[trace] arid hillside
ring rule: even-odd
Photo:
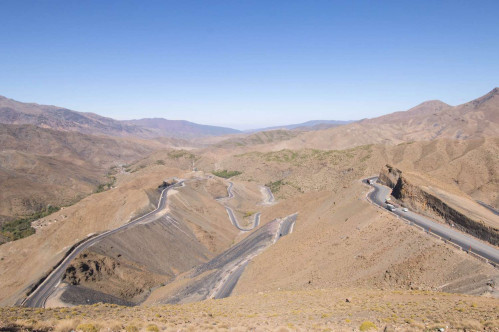
[[[440,101],[431,101],[425,102],[407,111],[394,113],[372,119],[367,119],[350,124],[324,130],[302,132],[294,138],[279,139],[268,145],[259,148],[268,151],[275,151],[283,149],[294,149],[311,148],[328,150],[333,149],[344,149],[367,144],[388,144],[392,145],[412,141],[425,141],[444,138],[453,139],[468,139],[499,136],[499,88],[495,88],[487,94],[479,98],[464,104],[456,106],[450,106]],[[238,138],[233,138],[235,147],[242,146],[237,144]],[[228,147],[227,142],[223,144]]]
[[[170,120],[159,118],[121,121],[86,112],[78,112],[61,107],[31,103],[24,103],[0,96],[0,123],[9,124],[30,124],[40,127],[63,131],[75,131],[86,134],[125,137],[147,138],[166,137],[185,139],[209,136],[217,136],[238,133],[238,130],[222,127],[203,125],[181,120]]]
[[[495,268],[408,225],[385,210],[377,209],[366,201],[365,194],[368,189],[358,181],[354,181],[346,188],[342,188],[336,193],[325,191],[302,194],[274,206],[271,213],[282,214],[298,212],[299,216],[293,232],[253,260],[245,271],[235,289],[235,294],[247,294],[267,291],[345,288],[398,289],[412,289],[479,294],[489,294],[498,291],[488,286],[491,280],[499,281],[499,275]]]
[[[449,186],[443,182],[436,179],[409,172],[402,171],[387,164],[381,171],[379,177],[379,181],[392,189],[392,197],[396,199],[396,203],[440,222],[445,223],[460,230],[495,246],[499,245],[499,220],[497,214],[465,194],[454,188],[450,187],[453,192],[449,192]]]
[[[109,118],[103,117],[93,113],[86,113],[73,111],[65,108],[55,106],[43,105],[32,103],[24,103],[20,102],[0,96],[0,123],[9,124],[29,124],[44,128],[66,131],[75,131],[88,134],[119,136],[153,137],[154,133],[147,129],[132,125],[124,124],[119,121]]]
[[[226,139],[214,145],[217,146],[215,147],[228,149],[233,148],[240,148],[256,149],[267,144],[290,140],[291,139],[298,136],[301,132],[298,130],[293,130],[279,129],[277,130],[271,130],[254,133],[250,134],[238,135],[231,138]]]
[[[327,190],[336,191],[343,186],[348,186],[350,181],[379,173],[382,167],[387,164],[440,181],[450,191],[459,193],[494,206],[498,206],[499,178],[498,160],[499,144],[497,137],[483,139],[455,140],[444,139],[428,141],[402,143],[397,145],[368,145],[342,150],[288,149],[277,151],[264,152],[260,149],[242,153],[238,150],[231,152],[216,149],[191,152],[197,167],[204,170],[223,169],[242,171],[236,178],[247,181],[271,185],[276,196],[286,198],[304,192],[319,190]]]
[[[185,181],[185,185],[169,192],[167,213],[148,223],[140,224],[108,237],[81,253],[67,269],[60,286],[59,294],[48,300],[47,305],[96,303],[112,297],[117,303],[138,304],[147,298],[151,290],[172,280],[179,274],[210,259],[233,244],[238,234],[237,229],[232,227],[223,206],[214,199],[221,190],[226,192],[226,187],[221,180],[195,177]],[[141,172],[149,172],[147,168]]]
[[[453,140],[445,139],[426,142],[414,142],[404,143],[391,147],[385,147],[380,154],[388,163],[399,168],[404,171],[409,171],[424,177],[438,181],[440,186],[443,186],[445,190],[458,194],[463,193],[475,200],[480,200],[493,206],[499,206],[499,138],[493,138],[462,140]]]
[[[158,136],[165,137],[171,137],[188,139],[205,137],[210,136],[217,136],[241,133],[239,132],[241,131],[230,128],[198,124],[183,120],[169,120],[161,118],[149,118],[144,119],[121,121],[125,124],[142,127],[153,132]]]
[[[0,124],[0,217],[4,220],[37,212],[49,204],[56,206],[62,206],[70,204],[98,189],[99,184],[109,183],[113,181],[112,177],[120,168],[109,169],[114,166],[124,165],[166,146],[157,142],[94,136],[73,132],[67,132],[41,128],[30,125],[10,125]]]
[[[156,207],[159,196],[157,188],[164,180],[175,176],[182,177],[182,171],[161,165],[154,165],[146,171],[138,170],[134,172],[125,172],[117,175],[116,188],[88,196],[77,203],[52,214],[40,220],[35,225],[37,234],[15,241],[0,245],[0,283],[2,290],[0,294],[0,304],[12,304],[24,296],[29,289],[57,263],[74,244],[92,234],[115,228],[126,223],[136,216],[152,210]]]

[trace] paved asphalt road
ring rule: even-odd
[[[477,200],[479,201],[476,202],[486,208],[492,212],[496,215],[499,215],[499,210],[498,210],[491,206],[487,204],[482,201]]]
[[[159,303],[181,303],[197,301],[201,301],[210,298],[218,299],[230,296],[232,292],[249,261],[274,244],[279,237],[279,234],[285,235],[293,229],[292,225],[296,220],[296,214],[287,217],[283,219],[275,219],[256,229],[243,239],[209,261],[193,268],[186,276],[189,280],[184,281],[183,285],[176,290],[166,298],[159,301]]]
[[[230,296],[232,292],[249,261],[246,261],[233,271],[217,292],[213,298],[218,299],[225,298]],[[281,222],[276,239],[276,241],[280,238],[289,234],[292,232],[293,226],[296,222],[297,214],[294,214],[287,217]]]
[[[297,213],[294,214],[289,216],[284,219],[280,226],[278,238],[277,239],[283,236],[287,235],[291,233],[297,218]]]
[[[50,274],[23,302],[22,305],[28,307],[44,307],[46,301],[53,292],[60,282],[65,271],[72,260],[85,249],[91,246],[106,237],[125,229],[132,227],[136,224],[142,222],[147,222],[155,218],[156,214],[166,207],[168,190],[174,187],[181,185],[183,181],[163,189],[161,194],[158,206],[155,210],[124,225],[113,230],[107,231],[83,242],[74,249]]]
[[[233,225],[241,231],[246,231],[244,232],[250,231],[254,229],[259,225],[261,212],[255,213],[253,226],[249,228],[244,228],[240,226],[234,213],[232,209],[226,205],[225,206],[226,210],[228,214],[230,220]],[[233,184],[232,182],[229,182],[229,185],[227,189],[228,195],[229,196],[222,199],[230,199],[234,197],[232,190]]]
[[[229,182],[229,185],[227,189],[228,195],[227,199],[228,198],[229,199],[234,197],[233,193],[232,192],[233,183],[231,182]]]
[[[456,244],[466,251],[471,248],[471,251],[499,265],[499,251],[496,247],[489,245],[463,233],[415,213],[411,211],[404,212],[399,208],[392,212],[393,213],[427,230],[431,229],[431,232],[443,238]],[[386,209],[385,199],[391,194],[391,188],[385,186],[376,182],[370,185],[374,187],[374,189],[369,195],[370,200],[374,203]],[[377,181],[377,177],[369,179]]]
[[[244,228],[239,225],[237,219],[234,214],[233,210],[229,207],[225,206],[227,212],[230,220],[233,225],[237,228],[242,231],[250,231],[257,227],[258,226],[260,221],[260,217],[261,213],[259,212],[255,214],[253,226],[249,228]]]
[[[271,204],[275,202],[275,198],[272,192],[269,187],[265,186],[263,186],[264,189],[267,195],[263,203],[264,205],[267,204]]]
[[[215,299],[220,299],[225,298],[230,296],[238,281],[245,269],[249,262],[250,261],[247,261],[240,266],[234,271],[231,274],[228,278],[223,284],[218,291],[213,297]]]

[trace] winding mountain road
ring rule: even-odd
[[[224,206],[227,212],[229,219],[234,226],[241,231],[246,232],[250,231],[254,229],[259,225],[260,221],[260,217],[261,213],[257,212],[254,216],[254,220],[253,225],[249,228],[245,228],[240,226],[236,217],[233,210],[225,204],[224,205]],[[234,197],[234,195],[232,191],[233,186],[233,182],[229,181],[229,185],[227,189],[228,195],[228,196],[221,199],[219,200],[225,200],[230,199]]]
[[[281,237],[291,233],[294,224],[297,218],[297,213],[281,219],[275,219],[252,232],[246,237],[217,256],[208,262],[200,265],[196,267],[189,273],[188,280],[172,294],[157,303],[181,303],[197,301],[202,301],[211,298],[218,299],[230,296],[238,281],[248,264],[252,259],[277,242]]]
[[[260,253],[257,251],[242,260],[243,261],[238,264],[235,269],[231,270],[226,278],[212,296],[212,298],[217,299],[225,298],[230,296],[244,270],[248,264],[251,259]],[[278,229],[275,235],[273,243],[277,242],[278,239],[291,233],[293,229],[297,216],[297,212],[279,221]]]
[[[183,185],[183,181],[180,181],[173,185],[169,186],[162,190],[158,204],[156,209],[115,229],[107,231],[84,241],[74,248],[53,270],[45,279],[21,304],[26,307],[44,307],[46,301],[55,290],[61,281],[64,273],[72,260],[84,250],[106,237],[131,227],[142,222],[149,222],[157,217],[155,216],[166,208],[167,200],[167,192],[171,189]]]
[[[262,194],[264,195],[264,199],[262,203],[262,205],[271,205],[275,203],[275,198],[270,188],[266,186],[262,186],[261,189]]]
[[[444,239],[457,245],[466,251],[470,250],[474,253],[487,259],[496,264],[499,264],[499,249],[493,246],[480,241],[468,235],[466,235],[456,230],[434,221],[428,218],[415,213],[411,211],[404,212],[399,209],[392,211],[392,213],[417,225],[428,231],[437,235]],[[387,197],[391,194],[392,189],[386,186],[377,183],[378,177],[374,177],[364,180],[375,189],[368,194],[369,201],[383,208],[387,207],[385,202]],[[369,183],[370,179],[373,183]]]

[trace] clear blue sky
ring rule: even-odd
[[[17,100],[62,106],[79,111],[86,111],[121,119],[160,117],[243,128],[301,122],[313,119],[359,119],[407,109],[425,100],[438,99],[451,104],[459,104],[483,95],[499,84],[499,1],[202,1],[43,1],[1,0],[0,7],[2,21],[0,29],[0,94]]]

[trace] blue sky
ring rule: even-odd
[[[455,105],[481,96],[499,84],[499,1],[170,1],[2,1],[0,7],[2,22],[0,29],[0,94],[21,101],[57,105],[80,111],[92,112],[119,119],[154,117],[189,120],[200,123],[231,126],[240,129],[299,122],[315,119],[359,119],[407,109],[425,100],[436,99]]]

